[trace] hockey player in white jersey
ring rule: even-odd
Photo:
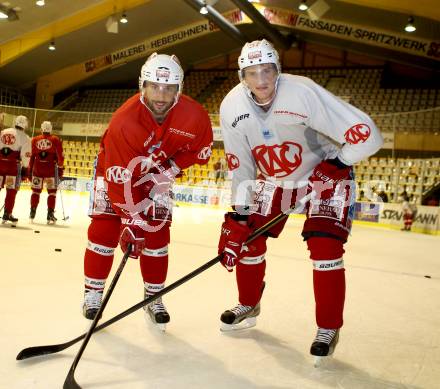
[[[220,119],[229,171],[232,179],[232,203],[234,211],[226,213],[219,244],[219,254],[223,253],[222,264],[230,271],[236,265],[239,305],[221,314],[222,330],[253,327],[260,312],[260,301],[264,285],[266,243],[267,237],[278,237],[284,227],[285,219],[246,247],[242,247],[251,232],[282,212],[286,212],[302,199],[312,198],[306,205],[307,216],[302,233],[308,247],[313,265],[313,278],[318,331],[310,350],[311,354],[320,357],[332,354],[338,340],[339,330],[343,324],[343,309],[345,297],[345,282],[343,254],[353,218],[354,180],[352,165],[377,152],[383,143],[382,136],[369,116],[335,96],[308,78],[282,73],[277,52],[267,40],[250,42],[244,46],[238,59],[240,83],[227,94],[220,107]]]
[[[20,186],[21,180],[27,177],[27,171],[29,163],[31,151],[31,142],[29,137],[24,132],[28,126],[28,120],[24,115],[20,115],[15,118],[14,124],[14,128],[8,128],[1,131],[0,136],[0,189],[6,187],[6,193],[2,223],[10,222],[14,227],[17,223],[18,219],[13,216],[12,213],[15,203],[16,194]]]

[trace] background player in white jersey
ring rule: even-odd
[[[260,301],[264,285],[266,242],[267,236],[278,237],[284,226],[285,220],[245,247],[243,245],[250,233],[280,213],[286,211],[308,195],[312,198],[307,204],[307,216],[302,233],[313,263],[313,277],[318,331],[310,352],[317,357],[330,355],[337,343],[340,329],[343,324],[343,309],[345,297],[345,280],[343,259],[344,245],[350,232],[353,214],[354,188],[353,164],[375,153],[383,143],[380,133],[369,116],[333,95],[308,78],[281,73],[278,53],[267,40],[250,42],[244,46],[238,61],[241,82],[228,93],[220,106],[220,118],[229,170],[232,177],[232,204],[235,212],[226,213],[219,244],[219,252],[224,254],[222,263],[230,271],[235,264],[240,304],[221,315],[222,330],[226,330],[254,326],[260,311]]]
[[[2,223],[10,222],[15,226],[18,220],[12,214],[15,203],[16,194],[20,186],[21,180],[27,176],[27,170],[29,163],[31,148],[31,142],[29,137],[24,132],[28,126],[28,120],[24,115],[20,115],[15,118],[14,124],[14,128],[8,128],[1,131],[0,136],[0,189],[6,187],[6,193]]]

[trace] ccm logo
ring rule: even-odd
[[[108,181],[120,184],[130,181],[132,176],[131,172],[127,169],[119,166],[111,166],[113,167],[109,167],[106,171],[106,178]]]

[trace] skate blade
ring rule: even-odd
[[[333,357],[333,353],[332,351],[329,355],[325,356],[314,356],[314,367],[317,368],[321,366],[325,366],[325,364]]]
[[[152,326],[156,329],[157,329],[161,332],[166,332],[166,329],[167,323],[157,323],[153,322],[153,321],[148,313],[144,310],[144,319],[148,326]]]
[[[253,327],[256,326],[256,317],[250,317],[252,318],[247,318],[240,322],[241,323],[233,324],[227,324],[222,322],[221,325],[220,330],[221,332],[225,332],[238,331],[248,329]]]
[[[34,219],[29,219],[29,223],[32,224],[34,224]]]

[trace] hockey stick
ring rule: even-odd
[[[220,261],[223,255],[219,255],[185,276],[166,287],[154,295],[147,298],[121,313],[97,326],[94,331],[96,332],[107,327],[159,298],[208,269]],[[36,346],[23,349],[16,357],[17,360],[21,360],[43,355],[56,353],[62,351],[76,343],[84,338],[87,334],[83,334],[68,342],[54,345]],[[282,220],[288,217],[288,215],[304,205],[311,197],[307,195],[298,207],[292,207],[287,213],[281,213],[251,234],[246,242],[248,244],[262,234],[267,231]]]
[[[83,342],[70,368],[65,380],[63,387],[64,389],[69,388],[81,388],[76,382],[74,376],[75,370],[84,351],[96,327],[101,315],[105,308],[110,298],[128,259],[132,246],[131,244],[128,244],[127,250],[124,254],[120,264],[103,299],[101,306],[98,311],[89,329],[86,334]]]
[[[69,216],[66,217],[65,214],[64,205],[63,203],[62,190],[63,189],[59,188],[60,197],[62,209],[63,217],[62,221],[67,221],[69,218]]]

